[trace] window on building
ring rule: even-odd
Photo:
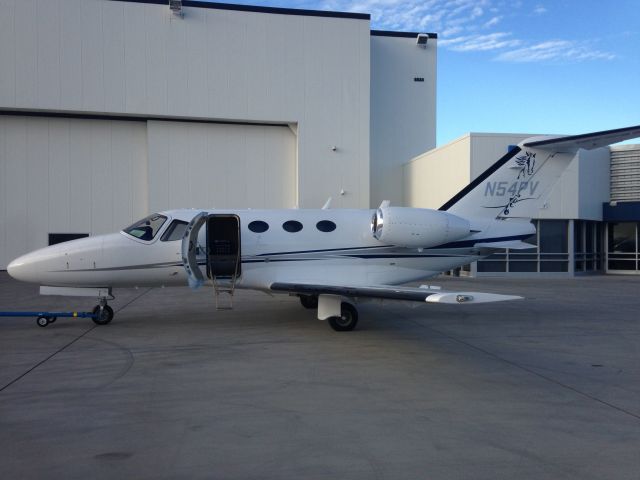
[[[509,272],[538,272],[538,262],[537,233],[523,240],[523,242],[531,244],[532,248],[528,249],[508,250],[508,266]],[[537,222],[533,219],[532,223],[537,226]]]
[[[634,222],[622,222],[618,223],[610,223],[608,227],[608,270],[621,270],[625,271],[638,269],[637,264],[637,254],[638,250],[637,241],[637,224]]]
[[[604,232],[605,224],[598,222],[596,226],[596,233],[595,237],[596,247],[596,267],[595,265],[596,270],[603,270],[604,249],[603,247],[604,243],[603,238],[604,240]]]
[[[482,261],[478,261],[478,272],[568,272],[568,220],[533,220],[532,222],[536,227],[537,233],[523,240],[532,245],[532,249],[516,250],[508,250],[504,259],[506,263],[504,268],[502,264],[504,258],[495,254]],[[486,261],[491,263],[483,265]]]
[[[564,220],[541,220],[538,227],[540,258],[540,272],[568,272],[568,221]]]
[[[495,253],[477,263],[477,272],[507,272],[506,265],[507,265],[505,253]]]
[[[585,222],[578,220],[574,220],[574,253],[575,265],[574,267],[576,272],[584,271],[585,265],[585,255],[584,240],[585,232],[584,225],[585,227]]]
[[[586,222],[584,229],[584,239],[585,261],[585,271],[591,271],[596,270],[596,257],[598,253],[595,249],[596,222],[591,222]]]

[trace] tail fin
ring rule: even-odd
[[[593,149],[640,136],[640,126],[631,127],[581,135],[556,137],[534,137],[524,140],[443,205],[440,209],[467,218],[515,218],[532,218],[545,203],[551,191],[580,148]]]

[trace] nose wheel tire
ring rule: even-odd
[[[107,305],[102,306],[98,304],[92,311],[93,315],[92,319],[96,324],[101,325],[105,325],[109,323],[113,319],[114,313],[112,308]]]
[[[344,331],[349,331],[353,330],[356,326],[358,321],[358,314],[357,310],[354,306],[349,303],[343,302],[341,305],[341,316],[337,317],[330,317],[328,320],[330,325],[333,330],[341,332]]]

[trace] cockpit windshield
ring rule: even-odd
[[[126,233],[141,240],[149,241],[153,239],[166,221],[167,217],[160,214],[153,214],[122,230]]]

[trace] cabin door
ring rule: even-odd
[[[238,278],[241,274],[241,242],[240,219],[237,215],[227,214],[212,214],[207,217],[207,276],[212,279],[215,278]]]

